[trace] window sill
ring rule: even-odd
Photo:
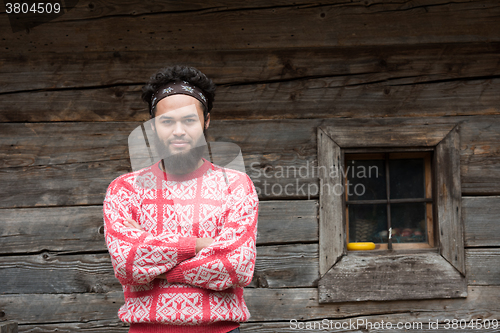
[[[380,301],[418,299],[449,298],[467,297],[467,282],[465,277],[452,266],[434,249],[423,251],[413,252],[387,251],[378,251],[374,253],[357,253],[349,252],[321,278],[318,284],[319,298],[319,303],[345,302],[352,301]]]

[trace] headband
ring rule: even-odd
[[[153,117],[153,111],[159,101],[166,97],[176,94],[184,94],[195,98],[201,102],[208,111],[208,102],[202,90],[186,81],[173,81],[161,86],[152,96],[150,113]]]

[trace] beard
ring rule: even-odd
[[[204,135],[199,138],[191,148],[184,152],[173,152],[165,143],[161,141],[155,132],[154,139],[154,146],[161,159],[166,172],[176,174],[185,174],[195,170],[199,163],[207,148],[207,146]]]

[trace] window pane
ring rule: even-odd
[[[391,225],[393,234],[392,239],[394,243],[423,242],[427,241],[426,205],[426,203],[405,203],[403,204],[391,204]]]
[[[378,236],[387,236],[387,206],[386,204],[381,204],[373,205],[375,204],[361,205],[357,204],[348,206],[349,222],[349,242],[377,242],[375,243],[387,242],[387,237],[385,237],[385,241]]]
[[[393,159],[389,160],[390,184],[390,195],[391,199],[400,198],[424,198],[425,188],[424,159],[420,158],[421,159]]]
[[[385,165],[385,160],[351,160],[346,163],[346,170],[347,179],[346,190],[348,194],[348,200],[363,200],[386,199],[386,188]]]

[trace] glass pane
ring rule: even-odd
[[[374,242],[376,243],[387,242],[387,204],[379,204],[375,205],[371,204],[367,205],[364,204],[360,205],[348,205],[349,223],[349,242]]]
[[[347,176],[346,190],[348,194],[348,200],[363,200],[386,199],[386,188],[385,165],[385,160],[351,160],[346,162],[346,167],[345,171]]]
[[[423,198],[425,191],[424,159],[420,158],[421,159],[393,159],[389,160],[390,184],[390,195],[391,199],[400,198]]]
[[[393,243],[423,242],[427,242],[426,203],[405,203],[403,204],[391,204],[391,223],[393,236],[392,236]]]

